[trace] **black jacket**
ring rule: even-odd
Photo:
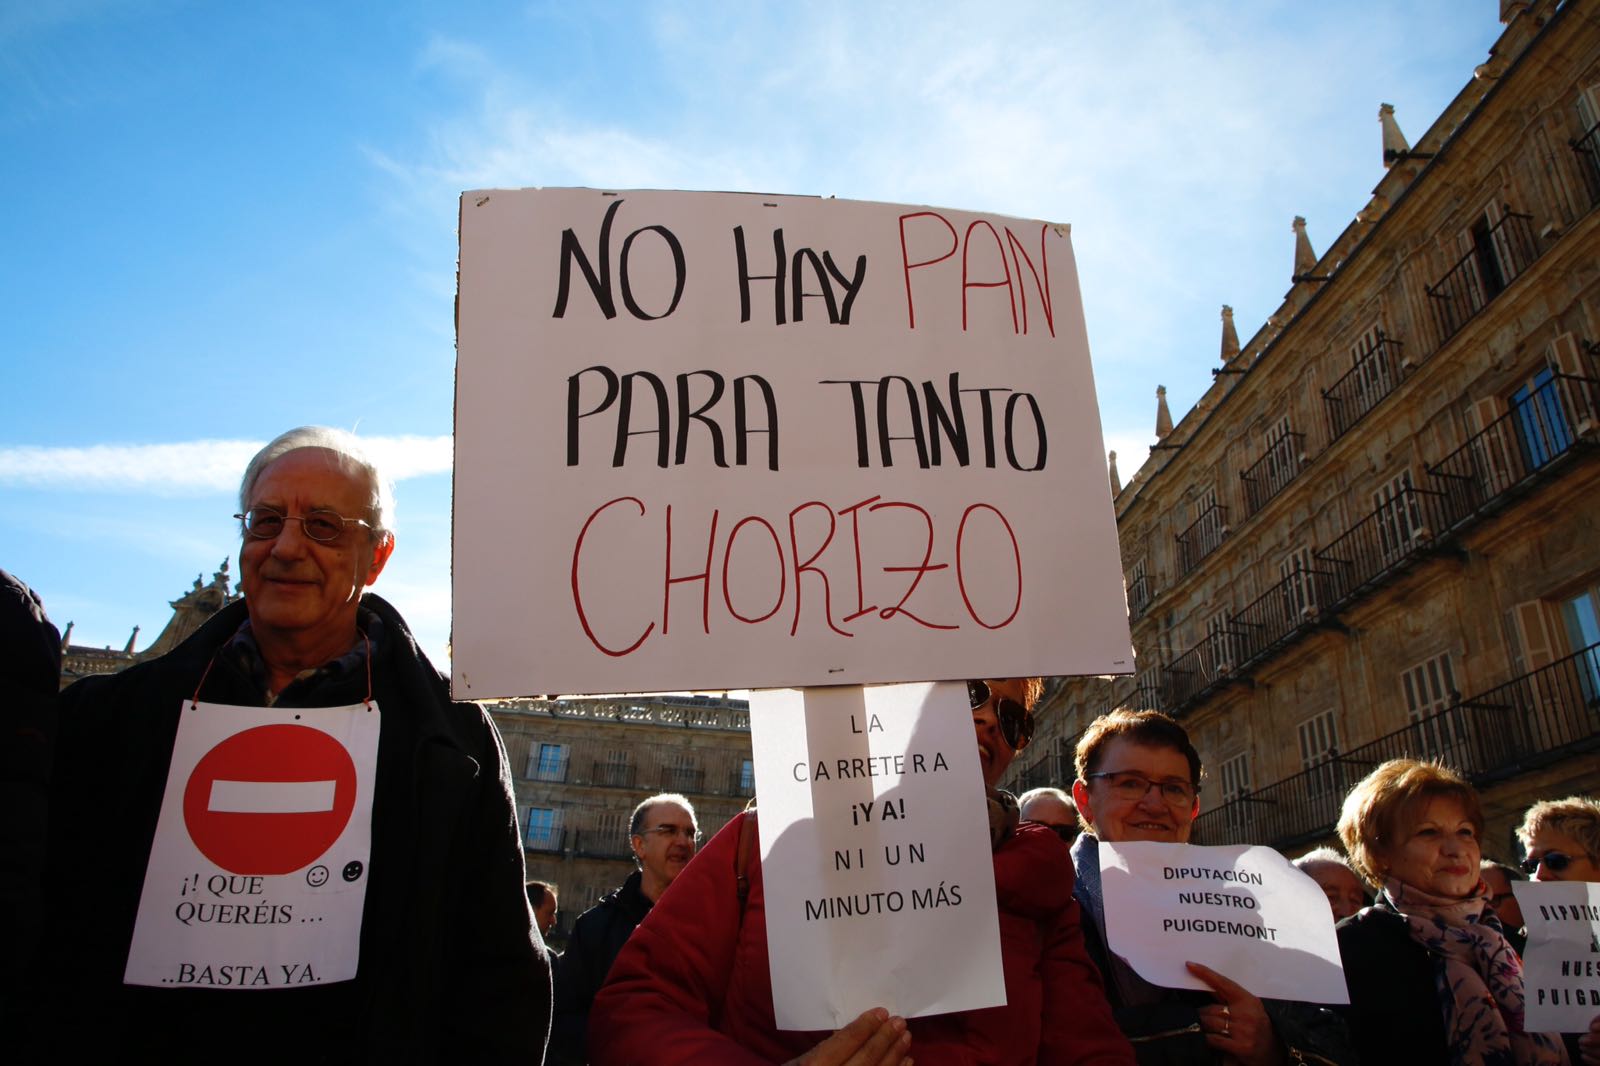
[[[218,653],[247,616],[243,601],[226,607],[170,654],[111,676],[86,679],[63,693],[47,880],[51,896],[41,962],[41,1047],[50,1061],[213,1061],[221,1048],[245,1061],[324,1062],[541,1061],[548,1028],[551,969],[524,895],[522,854],[504,749],[488,715],[474,704],[451,703],[444,678],[432,667],[393,608],[371,594],[363,598],[363,623],[374,639],[370,677],[382,721],[378,749],[369,876],[356,979],[312,988],[251,991],[134,987],[121,982],[162,799],[181,704],[199,686],[202,701],[261,706],[261,686],[231,652]],[[308,686],[298,681],[279,696],[279,706],[333,706],[361,701],[367,682],[364,668]]]
[[[640,890],[642,874],[636,869],[620,887],[605,896],[577,919],[567,949],[556,962],[555,1005],[549,1060],[553,1066],[573,1066],[587,1062],[587,1031],[591,1004],[625,943],[654,904]]]
[[[1372,1062],[1403,1062],[1420,1066],[1449,1063],[1443,1017],[1436,988],[1435,964],[1427,951],[1409,936],[1406,919],[1380,898],[1379,903],[1345,919],[1336,927],[1351,1003],[1343,1009],[1362,1059]]]

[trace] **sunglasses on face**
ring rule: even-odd
[[[1016,752],[1026,747],[1033,733],[1034,723],[1032,714],[1026,707],[1014,700],[995,694],[988,684],[981,680],[968,680],[967,685],[971,709],[976,710],[990,703],[992,699],[1000,731],[1009,746]]]
[[[1554,873],[1560,873],[1566,870],[1575,859],[1565,853],[1557,851],[1548,851],[1538,858],[1530,857],[1522,861],[1520,865],[1524,872],[1530,875],[1535,874],[1541,864]]]
[[[1047,827],[1062,839],[1066,844],[1071,845],[1076,839],[1080,832],[1080,827],[1064,825],[1051,825]]]

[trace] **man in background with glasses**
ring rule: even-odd
[[[620,952],[632,933],[696,853],[700,833],[692,805],[683,795],[663,792],[643,800],[633,811],[628,836],[638,868],[622,884],[577,919],[567,949],[557,961],[555,988],[555,1015],[548,1061],[555,1066],[588,1062],[587,1034],[591,1004]]]
[[[247,466],[238,495],[242,599],[227,605],[169,653],[116,674],[87,679],[62,694],[58,768],[52,788],[50,894],[40,978],[42,1058],[54,1061],[186,1061],[210,1048],[247,1046],[247,1057],[264,1061],[539,1061],[549,1019],[550,967],[524,894],[522,852],[503,745],[489,716],[477,705],[457,703],[394,607],[366,592],[394,552],[392,488],[354,436],[341,431],[302,426],[271,441]],[[191,903],[184,932],[207,958],[228,955],[233,926],[314,921],[305,885],[349,900],[313,931],[355,975],[337,979],[289,965],[303,938],[226,959],[251,966],[187,965],[168,980],[139,979],[167,964],[137,936],[141,922],[165,936],[170,895],[209,903],[210,913]],[[282,722],[227,734],[206,759],[252,733],[297,738],[218,773],[209,793],[188,787],[180,817],[170,818],[168,776],[184,729],[271,718],[257,708],[283,710]],[[351,791],[370,797],[370,838],[339,823],[333,839],[281,868],[257,868],[260,848],[302,834],[339,801],[317,798],[305,786],[342,785],[347,764]],[[214,865],[204,877],[154,866],[156,881],[146,882],[146,865],[184,845],[184,832]],[[226,862],[201,846],[196,819],[215,817],[238,848]],[[241,895],[270,882],[279,899]],[[307,730],[319,722],[342,724],[343,732]],[[159,910],[140,906],[145,892],[154,892]],[[363,742],[305,738],[359,735]],[[329,743],[345,761],[328,763]]]
[[[1020,819],[1041,824],[1050,828],[1069,845],[1075,840],[1081,828],[1077,809],[1070,795],[1061,789],[1046,786],[1033,789],[1018,797]]]
[[[1077,878],[1074,890],[1085,912],[1084,931],[1090,954],[1100,968],[1118,1024],[1132,1040],[1141,1063],[1211,1063],[1220,1055],[1248,1066],[1282,1063],[1297,1055],[1324,1062],[1353,1062],[1345,1024],[1329,1011],[1306,1004],[1275,1000],[1271,1007],[1223,975],[1192,962],[1189,970],[1212,987],[1210,993],[1150,985],[1107,946],[1098,849],[1099,841],[1188,843],[1199,808],[1202,767],[1199,755],[1180,723],[1158,711],[1116,711],[1095,720],[1081,737],[1074,754],[1077,777],[1072,790],[1078,812],[1088,827],[1071,847]]]

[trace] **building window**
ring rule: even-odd
[[[1301,723],[1297,729],[1302,769],[1308,769],[1325,761],[1337,748],[1337,732],[1334,714],[1331,709]]]
[[[1137,683],[1132,698],[1132,710],[1157,710],[1161,708],[1158,671],[1155,667],[1137,672]]]
[[[551,808],[531,807],[527,809],[525,839],[526,847],[533,850],[559,850],[561,845],[561,837],[558,812]]]
[[[525,775],[528,779],[542,781],[565,781],[567,766],[566,745],[542,743],[536,744],[530,751]]]
[[[691,753],[680,752],[673,755],[662,772],[662,787],[665,791],[697,793],[702,791],[704,772],[698,768],[695,758]]]
[[[738,775],[737,790],[740,795],[751,795],[754,791],[754,784],[753,761],[749,759],[742,759],[740,765]]]
[[[1555,368],[1546,366],[1510,396],[1510,406],[1516,417],[1517,433],[1529,472],[1539,469],[1572,446],[1573,436],[1562,408]]]
[[[1236,799],[1250,791],[1249,753],[1241,753],[1221,763],[1219,774],[1224,802]]]
[[[1279,572],[1284,590],[1288,619],[1291,624],[1297,624],[1305,620],[1308,613],[1314,610],[1318,604],[1313,569],[1313,559],[1311,547],[1303,546],[1293,550],[1280,561]]]
[[[1235,802],[1250,793],[1249,753],[1242,753],[1221,762],[1219,775],[1222,793],[1220,810],[1227,840],[1249,840],[1252,834],[1250,823],[1252,811],[1248,802]]]
[[[631,763],[630,753],[624,750],[614,750],[607,753],[604,763],[595,763],[595,776],[597,784],[621,787],[634,787],[634,769]]]
[[[1458,711],[1452,711],[1459,700],[1450,654],[1444,653],[1402,672],[1401,684],[1410,723],[1419,724],[1419,743],[1429,754],[1456,765],[1461,765],[1466,739],[1466,729]]]
[[[1585,701],[1592,706],[1600,695],[1600,639],[1600,588],[1591,587],[1561,603],[1561,613],[1569,650],[1579,655],[1577,667]]]
[[[1194,505],[1195,520],[1176,538],[1180,574],[1187,574],[1204,558],[1219,547],[1227,530],[1226,510],[1218,504],[1215,489],[1206,489],[1199,496]]]
[[[1351,368],[1323,394],[1330,405],[1331,435],[1335,438],[1339,437],[1390,393],[1396,385],[1400,371],[1396,364],[1396,343],[1387,337],[1380,323],[1375,323],[1355,339],[1349,349]]]
[[[1446,653],[1428,660],[1402,673],[1402,685],[1410,721],[1417,722],[1453,705],[1458,700],[1450,656]]]
[[[1265,447],[1263,453],[1248,469],[1241,473],[1249,512],[1253,514],[1279,493],[1299,472],[1303,436],[1292,431],[1289,416],[1282,416],[1265,433]]]
[[[1297,730],[1302,770],[1310,771],[1308,792],[1319,795],[1342,793],[1343,789],[1338,777],[1338,766],[1332,759],[1336,755],[1338,740],[1334,712],[1329,710],[1300,723]]]
[[[1140,559],[1128,571],[1126,588],[1129,611],[1132,616],[1138,616],[1147,608],[1152,597],[1149,581],[1146,574],[1146,560]]]
[[[1206,633],[1207,657],[1210,676],[1208,680],[1215,679],[1231,671],[1236,664],[1236,658],[1234,654],[1230,612],[1223,608],[1208,619],[1206,625]]]
[[[1424,526],[1419,497],[1413,487],[1411,472],[1408,467],[1372,495],[1382,555],[1388,562],[1398,560],[1410,551],[1413,542]]]

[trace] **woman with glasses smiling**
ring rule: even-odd
[[[1197,963],[1188,963],[1191,972],[1210,986],[1211,992],[1159,987],[1145,980],[1108,945],[1099,867],[1099,841],[1188,844],[1199,805],[1202,760],[1180,723],[1158,711],[1116,711],[1097,719],[1085,731],[1076,748],[1073,794],[1079,813],[1089,827],[1071,848],[1077,875],[1075,891],[1085,915],[1084,928],[1090,955],[1102,972],[1117,1023],[1131,1040],[1143,1066],[1226,1063],[1271,1066],[1292,1061],[1333,1064],[1354,1062],[1345,1025],[1333,1012],[1312,1005],[1285,1001],[1265,1002],[1227,977]]]

